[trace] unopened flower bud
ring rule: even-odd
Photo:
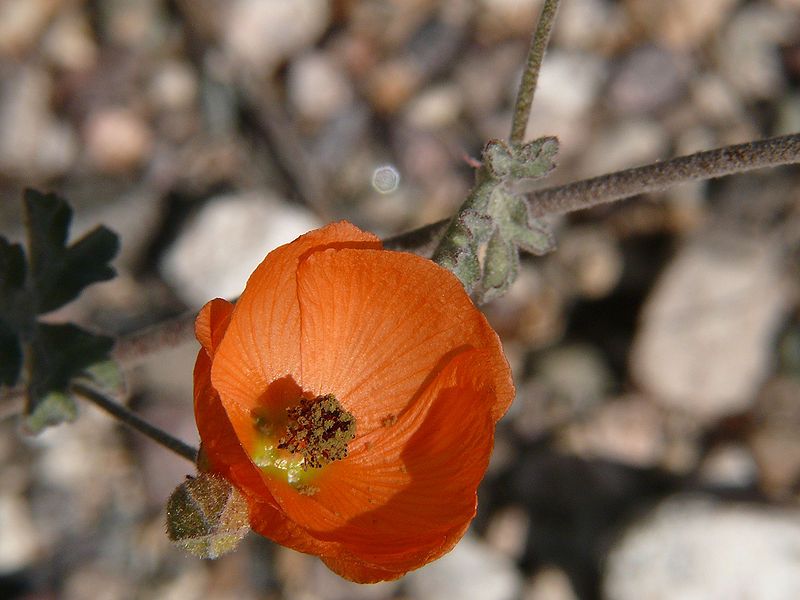
[[[170,539],[191,553],[202,558],[216,558],[235,548],[249,529],[248,508],[246,501],[239,491],[224,478],[207,473],[203,473],[196,477],[188,479],[176,488],[168,500],[166,528]]]

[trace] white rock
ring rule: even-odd
[[[406,580],[411,596],[417,600],[440,600],[444,598],[457,598],[461,600],[511,600],[519,597],[522,586],[521,577],[511,561],[470,535],[466,535],[451,552],[440,559],[406,576]]]
[[[162,62],[154,74],[150,83],[149,95],[151,100],[157,107],[170,110],[177,110],[190,108],[198,93],[198,84],[196,75],[189,65],[181,61],[174,60]]]
[[[86,14],[75,10],[61,14],[48,31],[43,40],[43,49],[49,60],[59,67],[67,70],[86,71],[95,66],[97,57],[97,48],[92,35],[91,27]]]
[[[615,36],[619,37],[621,30],[628,26],[625,17],[625,8],[607,0],[571,0],[560,5],[553,33],[554,40],[558,46],[572,48],[593,49]]]
[[[678,497],[666,502],[624,535],[607,559],[604,585],[606,598],[610,600],[752,600],[793,600],[800,597],[800,512],[745,505],[726,505],[698,497]]]
[[[668,2],[661,0],[638,0],[627,4],[635,22],[646,25],[649,37],[678,50],[686,50],[702,45],[726,22],[730,14],[737,6],[739,0],[704,0],[700,2],[693,0],[672,0]]]
[[[580,171],[582,176],[593,176],[647,163],[667,157],[668,145],[667,137],[662,125],[652,120],[644,119],[629,119],[609,127],[598,135],[591,145],[581,161]]]
[[[463,107],[463,101],[459,88],[453,84],[443,84],[433,86],[421,92],[407,107],[405,118],[410,125],[423,130],[437,130],[451,125],[456,122]]]
[[[297,59],[290,66],[287,79],[287,92],[290,106],[304,119],[313,122],[323,122],[333,117],[348,106],[354,99],[353,91],[341,66],[327,54],[313,51]]]
[[[272,69],[289,56],[309,46],[323,33],[328,24],[330,16],[330,0],[237,0],[231,3],[224,26],[224,45],[228,54],[232,59],[246,67],[260,71]]]
[[[721,71],[732,85],[746,98],[773,98],[784,86],[784,77],[780,54],[775,47],[779,44],[788,43],[797,32],[796,16],[792,17],[776,8],[761,4],[754,4],[739,10],[718,43],[717,53]]]
[[[104,108],[90,115],[85,124],[83,132],[86,144],[86,152],[91,163],[95,168],[108,173],[124,173],[141,165],[147,158],[154,143],[152,131],[146,122],[136,112],[126,108]]]
[[[703,237],[686,245],[673,260],[662,276],[646,305],[631,356],[633,375],[640,385],[668,407],[683,410],[697,417],[713,418],[743,410],[752,404],[755,393],[768,371],[773,335],[785,312],[788,302],[788,288],[782,280],[778,256],[768,241],[736,237],[732,234],[706,232]]]
[[[567,575],[562,569],[554,566],[546,566],[538,571],[528,584],[522,597],[525,600],[578,600],[577,596]]]
[[[0,495],[0,526],[3,532],[0,536],[0,574],[9,573],[27,566],[35,557],[40,545],[40,541],[30,513],[25,502],[15,494]]]
[[[37,38],[46,26],[49,19],[58,8],[59,4],[58,0],[4,0],[0,5],[0,55],[12,55],[26,51],[36,43]]]
[[[167,250],[160,264],[160,270],[166,281],[173,285],[182,299],[192,307],[198,307],[214,297],[234,298],[241,293],[250,274],[270,250],[297,237],[319,225],[312,215],[302,208],[292,206],[265,191],[218,197],[211,201],[190,221],[174,244]]]
[[[526,139],[533,139],[545,135],[558,135],[560,143],[559,157],[584,151],[591,128],[588,122],[589,114],[598,94],[608,75],[606,62],[588,52],[551,50],[543,64],[537,85],[535,106],[526,129]],[[509,91],[512,103],[516,94],[518,78]]]
[[[584,419],[575,421],[565,429],[564,440],[570,449],[577,454],[591,459],[598,458],[619,462],[623,464],[644,467],[652,467],[659,464],[666,450],[665,427],[662,416],[657,408],[651,403],[637,397],[626,397],[603,403],[590,412]]]
[[[758,467],[751,452],[743,445],[727,444],[715,448],[706,456],[701,466],[699,474],[702,481],[712,486],[724,488],[741,488],[752,486],[759,478]]]
[[[65,172],[72,164],[77,152],[76,136],[69,126],[56,120],[52,115],[49,102],[52,91],[52,80],[45,71],[32,67],[25,67],[9,78],[0,98],[0,130],[3,134],[0,138],[0,171],[24,178],[48,177]]]

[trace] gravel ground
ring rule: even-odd
[[[800,597],[800,318],[797,280],[800,245],[800,169],[789,167],[700,183],[551,220],[559,248],[547,257],[527,257],[510,294],[484,307],[506,346],[519,396],[499,427],[494,458],[480,493],[479,513],[470,533],[450,555],[394,583],[359,587],[340,580],[317,561],[250,535],[237,552],[213,562],[194,560],[170,545],[163,533],[164,501],[191,467],[87,406],[78,421],[26,439],[12,417],[0,422],[0,597],[35,599],[384,599],[792,599]],[[487,139],[508,136],[512,103],[540,0],[374,0],[105,0],[101,1],[7,0],[0,3],[0,230],[11,239],[21,236],[20,191],[28,186],[60,192],[75,206],[77,232],[103,221],[122,235],[118,279],[95,286],[59,315],[108,333],[125,333],[194,307],[217,295],[234,296],[268,249],[320,224],[343,217],[384,237],[452,215],[472,185],[468,157],[476,157]],[[545,183],[557,184],[701,150],[800,130],[800,2],[796,0],[564,0],[537,91],[527,137],[559,136],[559,167]],[[191,370],[197,346],[189,342],[147,361],[128,375],[132,407],[191,443],[198,442],[191,413]]]

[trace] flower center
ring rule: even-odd
[[[312,400],[302,398],[299,405],[287,409],[288,420],[286,434],[279,440],[278,449],[285,449],[294,454],[300,454],[303,458],[302,469],[320,468],[334,461],[345,458],[348,453],[347,445],[355,436],[355,420],[352,414],[346,411],[332,393]]]
[[[354,416],[343,408],[332,393],[312,399],[301,398],[298,404],[284,408],[265,406],[253,412],[253,424],[258,432],[251,455],[254,464],[272,477],[283,479],[302,494],[313,495],[318,489],[313,483],[321,468],[334,461],[345,458],[348,453],[348,443],[355,438],[356,425]]]

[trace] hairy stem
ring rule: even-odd
[[[800,163],[800,134],[792,134],[759,141],[724,147],[612,173],[564,185],[547,188],[529,193],[527,197],[532,216],[569,213],[620,200],[645,193],[663,191],[678,184],[742,173],[756,169],[796,163]],[[383,244],[390,249],[430,254],[449,223],[449,218],[385,239]]]
[[[519,145],[523,143],[540,69],[555,20],[560,0],[545,0],[536,29],[531,40],[531,44],[516,99],[513,114],[510,141],[512,146]]]
[[[119,421],[145,435],[162,446],[194,463],[197,458],[198,450],[149,423],[122,405],[90,387],[80,383],[74,383],[71,387],[71,391],[96,405],[110,414]]]
[[[800,134],[792,134],[698,153],[604,175],[560,186],[540,190],[527,194],[532,216],[567,213],[645,193],[662,191],[677,184],[745,172],[756,169],[800,162]]]
[[[117,340],[110,356],[124,368],[133,367],[145,360],[150,354],[177,346],[193,339],[194,335],[194,325],[197,313],[192,310],[179,316],[121,337]]]

